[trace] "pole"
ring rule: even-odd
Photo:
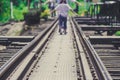
[[[13,13],[13,3],[14,2],[10,1],[10,4],[11,8],[10,6],[11,10],[11,19],[13,19],[14,18]]]
[[[41,5],[42,7],[41,3],[42,5],[41,0],[39,0],[39,6],[38,7],[41,12]]]
[[[28,0],[28,10],[30,10],[30,0]]]

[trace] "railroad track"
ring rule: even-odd
[[[83,24],[84,25],[78,23],[80,29],[80,26],[83,32],[90,42],[91,45],[98,57],[100,57],[100,59],[102,62],[102,63],[106,69],[107,70],[102,72],[106,72],[107,71],[109,75],[109,79],[107,79],[107,76],[106,79],[101,79],[103,80],[120,80],[120,63],[119,65],[120,61],[119,59],[120,55],[119,56],[120,51],[119,49],[120,45],[119,47],[120,41],[119,43],[120,37],[118,36],[114,36],[113,33],[118,30],[120,30],[119,26],[101,25],[103,26],[99,25],[95,25],[88,23],[91,25],[87,25]],[[109,32],[111,31],[112,33]]]
[[[50,25],[50,24],[53,20],[54,19],[50,19],[50,20],[46,22],[45,26],[43,23],[45,23],[44,21],[41,21],[41,24],[31,25],[31,26],[23,25],[24,22],[18,22],[10,23],[5,25],[1,25],[0,32],[1,32],[0,36],[1,34],[0,39],[0,67],[5,63],[20,50],[30,42],[34,39],[34,37],[38,35],[39,34],[41,34],[44,29],[49,25]],[[21,36],[13,35],[11,34],[16,34],[18,30],[19,33],[20,32],[21,32],[19,35],[21,34]],[[22,29],[26,27],[24,26],[27,26],[28,29]],[[11,35],[9,36],[7,36],[7,34]],[[20,31],[21,29],[23,31]],[[17,29],[17,31],[15,30]],[[4,36],[5,34],[6,36]]]
[[[100,28],[102,27],[97,26],[97,28],[91,32],[91,31],[93,27],[91,27],[88,29],[85,27],[89,24],[86,25],[86,23],[82,24],[78,24],[78,17],[77,20],[74,18],[72,19],[70,18],[68,22],[68,33],[66,34],[60,35],[57,30],[58,30],[58,22],[56,19],[49,27],[44,30],[42,34],[37,35],[31,42],[18,52],[18,55],[8,61],[8,64],[4,65],[0,70],[0,79],[5,80],[5,79],[10,80],[23,80],[21,79],[28,80],[34,80],[39,79],[44,80],[48,79],[49,80],[110,80],[114,79],[115,80],[119,80],[119,66],[117,62],[119,62],[119,57],[114,54],[114,51],[115,51],[117,55],[119,52],[119,46],[116,44],[119,44],[119,38],[114,37],[110,38],[107,37],[107,40],[102,35],[101,31],[106,31],[109,33],[110,29],[106,26],[100,30],[96,29],[99,27]],[[111,58],[112,57],[111,61],[115,61],[117,64],[109,62],[109,61],[106,60]],[[105,54],[104,53],[103,55],[103,51],[107,51],[111,53],[111,55],[109,55],[109,53],[104,52]],[[107,45],[104,43],[110,44],[110,45],[104,46],[102,44]],[[101,50],[100,46],[105,47]],[[94,37],[96,31],[97,32],[99,32]],[[106,48],[109,46],[110,50]],[[108,35],[112,34],[111,32],[110,34],[105,34]],[[113,51],[112,49],[117,49],[115,50]],[[112,30],[116,30],[116,28],[114,29]],[[90,28],[90,32],[89,34],[89,30]],[[101,45],[98,45],[96,44],[100,44]],[[83,25],[83,27],[80,26]],[[117,30],[120,28],[116,27],[118,28]],[[100,37],[96,37],[96,36],[98,36]],[[104,40],[105,42],[102,41]]]
[[[0,36],[0,42],[1,46],[0,47],[1,47],[0,54],[0,69],[4,63],[5,64],[11,57],[12,57],[20,50],[31,41],[35,38],[32,36]]]
[[[8,78],[9,80],[9,76],[11,76],[13,72],[14,74],[14,69],[17,69],[17,67],[19,64],[20,62],[21,64],[22,59],[23,59],[30,53],[34,55],[31,57],[35,57],[39,51],[42,46],[43,46],[43,42],[46,40],[42,41],[42,45],[40,42],[41,46],[40,44],[41,47],[39,48],[40,47],[36,47],[41,39],[42,39],[47,32],[49,30],[50,30],[53,25],[53,23],[54,25],[56,21],[55,21],[51,24],[49,24],[51,25],[47,28],[36,37],[34,38],[35,37],[30,38],[32,37],[29,38],[29,36],[23,37],[23,39],[20,37],[21,38],[17,37],[13,37],[16,39],[10,38],[10,39],[6,37],[7,38],[1,38],[1,43],[3,46],[3,42],[9,46],[6,47],[16,44],[18,44],[18,47],[20,43],[21,45],[24,44],[23,42],[27,42],[26,43],[29,42],[28,45],[26,45],[20,49],[19,50],[18,52],[15,52],[15,54],[11,56],[11,57],[5,64],[0,67],[0,79],[4,80]],[[15,48],[12,49],[15,50]],[[36,55],[33,54],[37,53],[36,54]],[[20,42],[21,40],[21,44]],[[17,47],[16,45],[15,47]]]

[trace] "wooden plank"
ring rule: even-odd
[[[89,39],[92,44],[115,44],[120,45],[120,36],[89,36]]]
[[[3,45],[8,45],[12,43],[13,42],[29,42],[33,40],[34,38],[34,36],[0,36],[0,44]]]
[[[83,29],[81,30],[90,31],[95,31],[93,30],[97,31],[96,30],[109,31],[116,31],[120,30],[120,27],[118,26],[110,27],[112,26],[92,26],[88,25],[90,26],[79,26]]]
[[[34,36],[0,36],[0,41],[19,41],[17,42],[22,41],[26,42],[27,40],[27,42],[32,40],[33,38],[34,40]]]

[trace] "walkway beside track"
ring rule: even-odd
[[[34,71],[32,72],[30,78],[29,76],[29,80],[77,80],[77,72],[76,65],[75,52],[73,46],[73,38],[71,29],[69,21],[67,23],[68,27],[66,36],[65,34],[61,35],[58,33],[58,29],[57,32],[56,30],[52,38],[48,44],[47,48],[43,54]]]

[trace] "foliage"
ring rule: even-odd
[[[44,12],[47,8],[47,6],[46,5],[42,5],[41,7],[41,11]]]
[[[5,22],[9,20],[10,20],[11,16],[10,18],[11,15],[10,2],[11,1],[13,2],[13,12],[14,20],[15,20],[19,21],[25,19],[23,17],[23,13],[28,12],[27,3],[28,0],[5,0],[0,0],[0,22]],[[30,2],[34,2],[36,0],[30,0]]]
[[[120,36],[120,31],[118,31],[114,34],[117,36]]]
[[[84,16],[86,11],[87,11],[86,7],[84,6],[87,5],[83,2],[81,2],[81,6],[79,8],[79,14],[82,16]]]
[[[18,7],[14,7],[13,14],[14,12],[14,20],[15,20],[19,21],[24,19],[24,17],[23,13],[28,12],[28,8],[24,6],[26,5],[22,4]]]
[[[24,15],[23,14],[28,12],[28,7],[27,9],[28,5],[28,0],[0,0],[0,22],[5,22],[9,20],[10,20],[11,16],[10,18],[11,14],[10,16],[11,11],[10,13],[11,9],[10,11],[10,1],[14,2],[13,3],[13,12],[14,20],[15,20],[19,21],[24,19]],[[47,7],[47,5],[42,5],[41,8],[41,12],[42,12],[40,17],[44,18],[49,16],[50,15],[49,11]],[[79,6],[79,12],[77,12],[81,15],[83,15],[87,10],[85,6],[84,0],[76,0],[82,4],[83,5]],[[31,4],[30,3],[30,8],[34,8],[34,4],[35,2],[39,2],[40,0],[29,0]],[[76,8],[75,3],[70,2],[70,5],[74,10],[75,6]],[[46,1],[47,0],[41,0],[41,1],[42,3]]]
[[[9,0],[0,0],[0,21],[3,22],[8,21],[10,18],[10,8],[9,4],[10,4]]]
[[[41,13],[40,17],[45,19],[46,20],[47,20],[49,15],[50,15],[50,11],[51,10],[47,9],[45,10]]]
[[[79,9],[78,14],[82,16],[84,16],[87,10],[87,6],[86,5],[88,4],[83,1],[85,0],[76,0],[82,5],[78,5],[79,7],[78,6]],[[76,4],[72,2],[69,2],[70,6],[74,9],[76,8]]]

